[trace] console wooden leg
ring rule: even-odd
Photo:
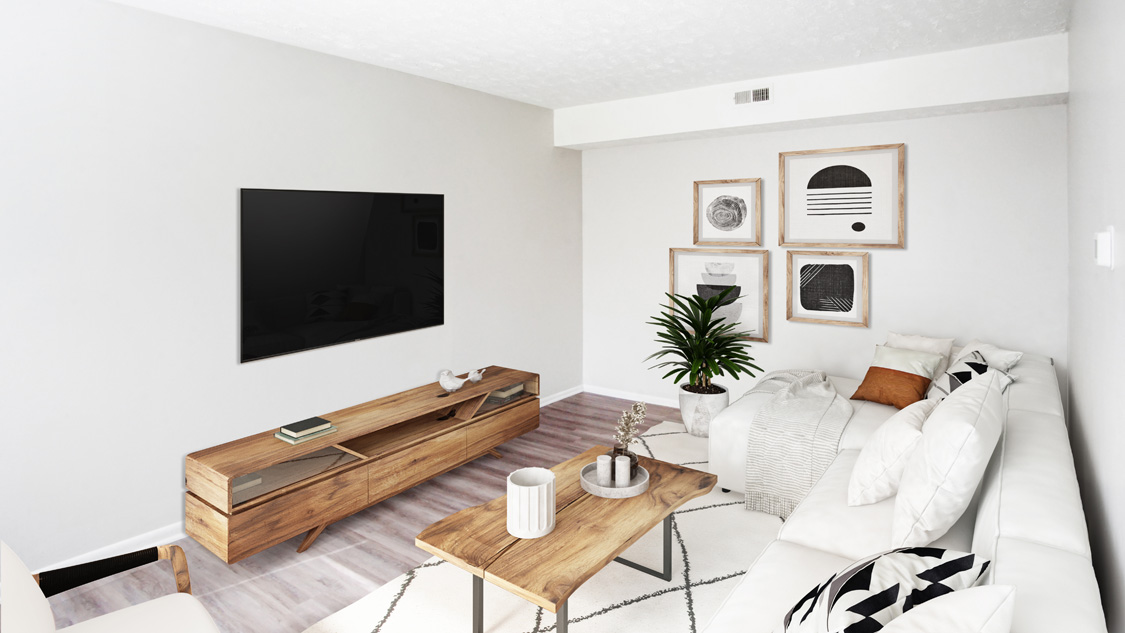
[[[314,528],[308,532],[297,550],[298,553],[302,553],[310,547],[316,539],[326,528],[328,524],[324,524]]]
[[[494,449],[490,449],[488,452],[489,455],[497,459],[502,459],[502,455],[497,451]]]

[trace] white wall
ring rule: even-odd
[[[177,523],[182,520],[183,458],[187,452],[432,381],[438,369],[501,364],[540,372],[545,395],[575,387],[581,383],[580,154],[553,148],[551,112],[444,84],[93,0],[43,0],[6,4],[0,22],[0,270],[5,298],[0,304],[0,430],[0,535],[35,568]],[[445,193],[446,207],[446,325],[240,365],[238,361],[238,189],[242,187]]]
[[[1066,107],[1048,107],[590,150],[583,154],[583,212],[584,380],[593,389],[674,400],[676,388],[642,360],[657,348],[654,327],[642,325],[658,309],[668,288],[668,248],[692,246],[692,183],[696,180],[761,177],[764,183],[763,231],[770,254],[770,343],[754,343],[751,354],[765,370],[808,367],[862,378],[873,355],[873,345],[883,342],[888,331],[981,340],[1054,357],[1065,380],[1067,315]],[[785,249],[777,248],[778,153],[783,151],[894,143],[906,143],[906,250],[870,249],[870,328],[860,328],[785,321]],[[733,390],[738,396],[754,383],[745,378]]]
[[[1125,84],[1119,66],[1125,54],[1121,31],[1125,23],[1125,4],[1117,0],[1078,0],[1072,9],[1070,58],[1071,100],[1069,109],[1070,249],[1070,416],[1071,436],[1092,540],[1093,556],[1111,632],[1125,632],[1125,472],[1125,419],[1120,398],[1123,374],[1121,368],[1125,350],[1125,204],[1118,192],[1125,163],[1125,121]],[[1116,268],[1112,270],[1093,266],[1093,233],[1110,225],[1117,227]]]

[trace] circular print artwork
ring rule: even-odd
[[[706,216],[710,224],[721,231],[732,231],[740,227],[744,222],[747,215],[747,205],[741,197],[726,195],[720,195],[707,206]]]

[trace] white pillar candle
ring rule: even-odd
[[[615,459],[615,487],[627,487],[631,480],[630,472],[631,466],[631,461],[629,457],[625,456],[617,456]]]
[[[613,484],[613,458],[609,455],[602,455],[597,457],[597,482],[599,486],[606,487],[611,487]]]

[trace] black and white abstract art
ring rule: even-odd
[[[787,251],[788,279],[787,320],[824,323],[867,327],[868,318],[868,253],[823,252],[815,251]]]
[[[734,287],[725,301],[714,314],[728,322],[740,324],[735,330],[751,341],[768,342],[768,251],[732,249],[670,249],[670,293],[688,296],[697,295],[705,299],[716,296],[729,288]]]
[[[696,181],[694,185],[694,244],[699,245],[728,245],[761,246],[761,197],[760,178],[747,179]]]
[[[839,264],[807,263],[800,268],[800,290],[799,295],[802,307],[807,310],[848,313],[854,307],[855,271],[851,264]]]
[[[781,213],[778,242],[783,246],[858,247],[904,248],[904,144],[858,148],[788,152],[781,154]]]

